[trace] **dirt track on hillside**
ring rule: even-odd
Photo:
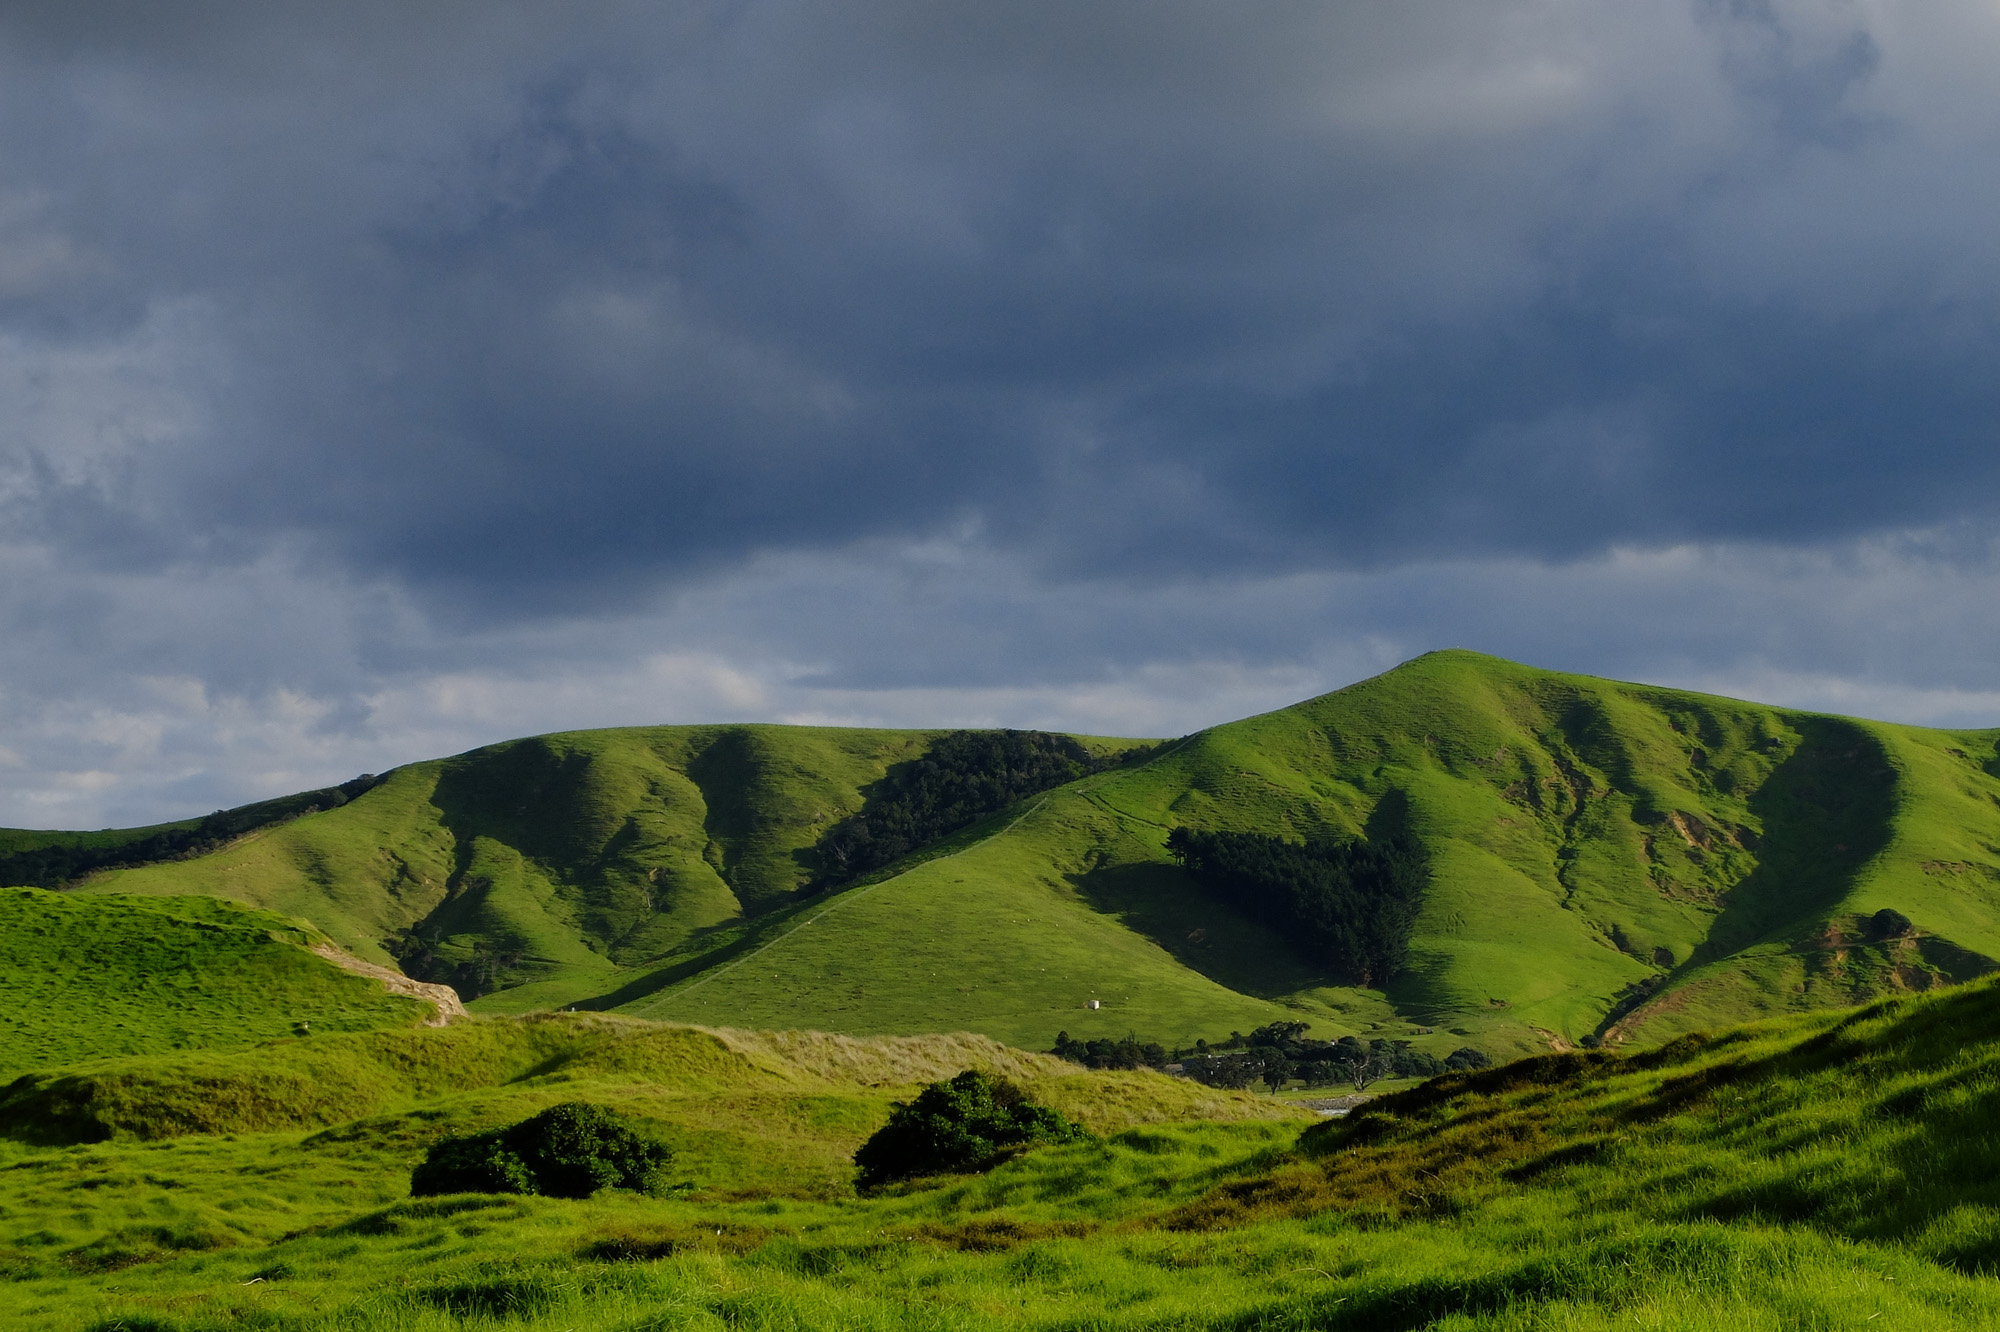
[[[434,1015],[423,1025],[441,1027],[468,1015],[453,987],[413,980],[399,972],[364,961],[328,943],[313,944],[310,949],[314,954],[348,971],[380,982],[390,993],[427,1001],[434,1006]]]

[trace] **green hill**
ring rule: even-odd
[[[430,1004],[387,994],[380,983],[342,970],[307,950],[322,937],[295,921],[206,897],[77,897],[33,889],[0,889],[0,1081],[32,1068],[88,1058],[206,1048],[235,1050],[302,1029],[331,1033],[409,1026],[432,1015]]]
[[[2000,792],[1993,732],[1946,732],[1810,714],[1683,692],[1546,672],[1466,652],[1438,652],[1341,691],[1141,752],[1132,741],[1087,740],[1093,751],[1137,757],[1017,804],[857,884],[815,896],[816,841],[945,733],[750,726],[666,727],[541,736],[393,771],[337,806],[262,825],[209,852],[92,874],[79,892],[219,895],[307,919],[359,954],[478,994],[475,1011],[508,1012],[576,1005],[679,1021],[885,1033],[965,1029],[1044,1049],[1058,1032],[1184,1041],[1299,1017],[1320,1033],[1406,1038],[1439,1054],[1469,1042],[1499,1053],[1601,1042],[1654,1043],[1697,1028],[1965,981],[2000,959]],[[1430,872],[1402,970],[1377,989],[1355,989],[1290,936],[1199,887],[1164,850],[1173,827],[1279,836],[1401,838],[1422,850]]]

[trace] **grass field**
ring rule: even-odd
[[[901,1034],[963,1027],[1042,1049],[1057,1035],[1216,1038],[1282,1017],[1309,1020],[1316,1034],[1404,1038],[1440,1052],[1470,1043],[1499,1056],[1603,1041],[1657,1043],[1687,1030],[1961,982],[1995,969],[2000,942],[2000,792],[1993,732],[1943,732],[1800,713],[1688,693],[1545,672],[1465,652],[1438,652],[1328,696],[1183,738],[1149,757],[1046,793],[838,895],[801,899],[814,841],[893,764],[921,754],[937,733],[753,726],[645,728],[538,737],[398,770],[344,806],[261,829],[212,854],[103,873],[84,893],[210,894],[304,918],[372,961],[399,955],[496,985],[472,1005],[490,1014],[579,1006],[687,1021]],[[1167,860],[1164,836],[1179,825],[1292,835],[1402,832],[1426,847],[1433,872],[1405,971],[1380,991],[1349,988],[1275,934],[1206,895]],[[1870,918],[1887,906],[1915,923],[1908,935],[1871,932]],[[1100,753],[1135,743],[1094,739]]]
[[[32,1068],[89,1058],[201,1048],[233,1050],[292,1033],[305,1023],[315,1034],[409,1026],[430,1015],[430,1005],[386,994],[381,985],[338,969],[306,950],[321,936],[293,921],[207,897],[75,897],[33,889],[0,889],[0,1081]]]
[[[701,1031],[584,1015],[478,1021],[443,1031],[361,1033],[231,1055],[139,1057],[61,1075],[221,1087],[231,1076],[259,1084],[311,1066],[320,1082],[363,1081],[402,1068],[360,1117],[326,1123],[356,1106],[326,1106],[302,1122],[240,1117],[194,1126],[129,1099],[110,1140],[65,1146],[0,1143],[0,1312],[10,1326],[59,1332],[206,1332],[228,1328],[548,1332],[682,1328],[1530,1329],[1980,1328],[2000,1318],[2000,1138],[2000,990],[1989,981],[1840,1014],[1789,1017],[1636,1055],[1556,1054],[1420,1085],[1327,1124],[1294,1117],[1274,1098],[1217,1095],[1148,1074],[1088,1075],[972,1037],[881,1039]],[[408,1167],[437,1134],[501,1122],[580,1094],[650,1118],[679,1148],[684,1185],[674,1197],[407,1199]],[[1004,1070],[1095,1129],[1093,1143],[1033,1151],[982,1177],[919,1182],[867,1198],[852,1194],[843,1159],[914,1083],[971,1063]],[[0,1122],[54,1137],[61,1111],[15,1101]]]

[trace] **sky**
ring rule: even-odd
[[[2000,726],[2000,7],[1990,1],[1404,0],[1398,3],[581,0],[577,3],[14,0],[0,9],[0,825],[93,828],[175,819],[527,733],[591,726],[725,720],[1021,727],[1171,736],[1332,690],[1436,647],[1468,647],[1544,666],[1922,724]]]

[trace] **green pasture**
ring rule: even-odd
[[[322,1034],[411,1025],[431,1015],[430,1005],[385,994],[380,984],[337,969],[305,950],[319,936],[298,922],[212,898],[73,897],[37,889],[0,889],[0,1080],[27,1069],[88,1058],[205,1048],[233,1050],[305,1029]]]
[[[207,1058],[149,1056],[43,1076],[185,1078],[213,1086],[313,1064],[319,1081],[405,1070],[361,1118],[310,1126],[238,1118],[199,1125],[156,1117],[134,1100],[107,1140],[58,1146],[0,1140],[0,1315],[11,1326],[55,1332],[278,1330],[569,1332],[679,1328],[1547,1329],[1982,1328],[2000,1317],[2000,1137],[2000,988],[1977,984],[1677,1041],[1652,1053],[1546,1055],[1404,1089],[1339,1122],[1286,1117],[1281,1099],[1217,1095],[1148,1074],[1085,1074],[972,1037],[861,1040],[806,1033],[716,1033],[587,1015],[474,1021],[445,1031],[362,1033]],[[649,1119],[680,1151],[681,1186],[666,1198],[607,1193],[585,1202],[483,1195],[409,1200],[408,1169],[437,1135],[500,1123],[580,1095]],[[941,1070],[985,1063],[1092,1125],[1094,1142],[1032,1151],[981,1177],[933,1179],[857,1197],[842,1162],[898,1099]],[[15,1101],[0,1120],[51,1137],[61,1108]]]

